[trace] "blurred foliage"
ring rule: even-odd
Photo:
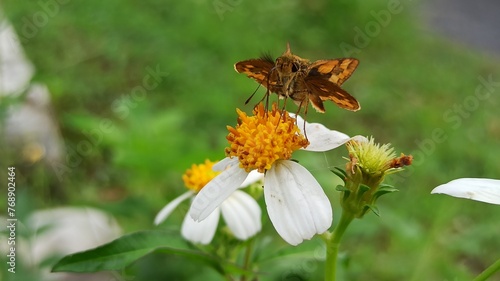
[[[4,0],[4,9],[17,31],[27,54],[37,68],[35,81],[45,83],[52,93],[53,111],[65,141],[64,169],[40,163],[27,166],[8,153],[2,165],[18,165],[18,190],[27,190],[31,209],[62,205],[91,205],[107,210],[117,217],[126,232],[151,228],[154,216],[165,204],[183,192],[181,174],[193,163],[224,158],[226,125],[235,125],[235,107],[249,112],[264,92],[261,88],[249,105],[243,105],[258,84],[233,70],[233,63],[269,52],[275,57],[282,54],[288,41],[294,53],[310,60],[351,56],[361,60],[358,70],[343,87],[360,101],[363,110],[355,113],[342,110],[328,103],[324,115],[309,110],[308,121],[319,122],[350,135],[373,135],[379,142],[391,142],[399,151],[415,155],[415,164],[391,182],[402,191],[379,202],[381,218],[371,215],[353,223],[344,240],[343,280],[469,280],[498,257],[500,245],[498,237],[499,207],[429,194],[433,187],[458,177],[481,177],[498,178],[498,163],[500,130],[498,85],[487,100],[476,98],[477,106],[470,105],[481,78],[496,81],[500,75],[497,58],[450,43],[419,25],[418,4],[407,1],[272,1],[266,2],[217,0],[165,1],[65,1],[49,0],[36,2]],[[155,280],[162,276],[171,280],[219,280],[217,274],[182,257],[153,255],[135,264],[127,273],[139,280]],[[339,213],[338,198],[334,188],[338,180],[328,169],[344,165],[345,150],[331,152],[314,154],[300,152],[294,156],[318,178],[331,198],[335,212]],[[263,280],[316,280],[322,276],[322,263],[309,263],[301,258],[260,262],[257,270],[264,272]],[[260,238],[260,251],[274,253],[286,246],[267,222]],[[179,226],[186,208],[176,211],[166,224]],[[314,239],[298,247],[305,251],[320,243]],[[290,102],[288,107],[293,113],[297,108]],[[391,18],[380,18],[383,11]]]

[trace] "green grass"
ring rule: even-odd
[[[63,205],[92,205],[112,212],[127,232],[150,228],[155,214],[169,201],[184,192],[181,175],[192,164],[224,157],[226,125],[235,125],[237,107],[248,112],[265,91],[261,89],[248,106],[243,103],[257,87],[256,83],[233,70],[233,64],[237,61],[260,56],[264,51],[278,57],[289,41],[294,53],[311,60],[343,57],[342,43],[355,44],[355,26],[363,30],[375,19],[370,12],[388,9],[385,1],[360,2],[338,1],[276,1],[268,3],[249,1],[146,1],[139,4],[132,1],[89,1],[64,3],[32,37],[22,41],[26,52],[37,68],[36,81],[45,83],[51,91],[54,113],[67,146],[74,149],[83,141],[93,141],[84,132],[98,129],[103,120],[113,125],[111,130],[101,131],[102,136],[88,155],[82,156],[61,181],[42,163],[27,168],[13,159],[7,159],[20,167],[19,189],[25,189],[32,209]],[[393,181],[401,191],[380,200],[381,218],[369,214],[361,221],[354,221],[344,237],[342,280],[469,280],[498,258],[500,245],[498,237],[498,206],[430,194],[432,187],[459,177],[479,177],[498,178],[498,164],[500,129],[498,87],[484,100],[477,99],[477,108],[464,111],[463,116],[453,112],[455,105],[466,105],[473,99],[479,76],[499,81],[498,58],[448,42],[437,34],[419,28],[416,4],[403,1],[401,13],[392,14],[390,23],[369,39],[368,45],[352,55],[361,61],[357,71],[343,86],[360,101],[362,109],[355,113],[342,110],[329,103],[325,115],[309,111],[308,119],[349,134],[373,135],[379,142],[391,142],[399,152],[415,155],[415,164]],[[136,264],[126,273],[137,275],[137,280],[153,280],[151,276],[182,276],[182,280],[200,280],[188,259],[156,255]],[[339,214],[338,196],[334,190],[337,179],[329,170],[334,166],[343,166],[346,152],[340,149],[332,152],[311,154],[300,152],[295,157],[319,179],[334,203],[334,213]],[[312,268],[300,259],[264,262],[258,268],[267,273],[262,280],[314,280],[322,276],[322,264]],[[42,10],[39,4],[7,0],[4,4],[5,11],[22,37],[26,22]],[[124,106],[122,98],[133,97],[135,87],[143,85],[148,69],[157,67],[168,74],[142,98]],[[272,238],[275,243],[261,251],[274,251],[285,246],[267,221],[261,237]],[[220,17],[214,8],[214,3],[237,3]],[[173,225],[180,225],[184,212],[178,211],[168,222]],[[315,249],[319,239],[302,244],[300,249]],[[163,262],[176,265],[158,269]],[[204,267],[207,276],[218,276]],[[294,112],[297,108],[289,102],[289,109]],[[432,138],[437,129],[441,136]]]

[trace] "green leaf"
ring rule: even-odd
[[[344,186],[340,185],[337,185],[335,189],[337,190],[335,191],[346,192],[350,192],[350,190]]]
[[[299,247],[291,247],[287,246],[275,248],[271,245],[266,245],[266,247],[261,255],[257,257],[256,262],[259,264],[267,264],[273,262],[281,262],[286,259],[287,260],[300,260],[303,262],[309,259],[319,259],[314,255],[317,255],[318,247],[317,241],[306,241]],[[324,245],[321,242],[320,245]],[[268,249],[274,249],[271,251]]]
[[[360,199],[363,195],[366,192],[370,190],[370,187],[364,184],[360,184],[359,187],[357,195],[357,198]]]
[[[396,188],[392,185],[390,185],[388,184],[383,183],[379,185],[379,189],[392,188]]]
[[[387,186],[385,187],[380,189],[375,192],[373,196],[378,199],[381,196],[385,194],[386,194],[399,191],[398,189],[391,186]]]
[[[350,196],[351,192],[349,189],[344,186],[340,185],[337,185],[336,188],[336,190],[340,192],[344,192],[343,195],[342,200],[345,201],[346,201],[349,196]]]
[[[367,208],[368,209],[370,209],[375,215],[380,217],[380,213],[378,207],[375,205],[365,205],[365,209],[364,209],[366,213]]]
[[[331,170],[331,172],[332,172],[344,181],[344,185],[346,183],[347,173],[343,170],[337,167],[334,167],[335,170]]]
[[[188,244],[184,240],[177,236],[173,236],[171,232],[167,232],[159,230],[153,231],[142,231],[129,234],[121,237],[111,242],[93,249],[69,255],[62,258],[52,269],[53,272],[59,272],[63,271],[72,272],[93,272],[107,270],[121,270],[138,259],[156,250],[161,250],[168,253],[177,254],[188,255],[210,260],[205,254],[190,249]]]

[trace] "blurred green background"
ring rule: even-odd
[[[344,238],[341,280],[470,280],[500,256],[500,207],[429,193],[435,186],[460,177],[499,178],[500,130],[498,83],[476,91],[482,80],[500,81],[499,57],[449,41],[423,24],[418,3],[407,1],[272,1],[266,2],[222,0],[168,1],[28,1],[4,0],[4,10],[17,31],[27,55],[37,69],[34,81],[46,84],[51,92],[53,115],[57,121],[65,144],[63,159],[56,165],[39,161],[30,164],[10,151],[7,143],[2,145],[2,172],[8,164],[17,167],[19,213],[63,205],[97,207],[113,214],[126,232],[153,228],[153,218],[165,204],[185,191],[180,175],[193,164],[224,158],[226,126],[236,123],[236,107],[248,112],[264,93],[262,88],[248,105],[243,104],[257,86],[255,82],[234,71],[233,64],[238,61],[257,57],[266,52],[279,57],[289,41],[294,54],[313,60],[351,56],[361,60],[358,69],[343,87],[358,99],[363,108],[358,112],[347,112],[330,103],[324,115],[310,110],[307,119],[351,135],[373,135],[378,142],[394,144],[397,152],[415,155],[414,165],[391,180],[401,191],[378,201],[382,217],[370,214],[352,224]],[[187,258],[154,254],[136,263],[123,273],[134,280],[221,280],[212,269]],[[297,153],[293,156],[315,175],[331,198],[337,219],[340,213],[335,186],[338,180],[329,170],[335,166],[344,167],[346,152],[343,148],[325,153]],[[265,272],[261,280],[320,280],[323,267],[300,255],[292,259],[272,259],[259,263],[258,270]],[[288,247],[276,234],[266,217],[258,248],[268,256]],[[161,227],[179,229],[188,202]],[[297,247],[312,256],[321,241],[316,238]],[[42,10],[48,15],[46,24],[36,25],[33,16]],[[156,83],[144,81],[156,70]],[[82,142],[93,145],[82,154]],[[289,102],[288,107],[294,113],[297,107]],[[41,3],[53,3],[48,9]],[[139,85],[149,89],[141,93]]]

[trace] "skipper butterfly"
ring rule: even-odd
[[[234,67],[237,72],[245,74],[267,88],[266,97],[270,92],[278,94],[279,98],[291,98],[299,107],[299,112],[303,105],[306,113],[309,101],[318,112],[325,112],[323,101],[329,100],[334,102],[340,107],[348,110],[355,111],[359,110],[360,106],[357,100],[346,91],[340,87],[352,74],[360,62],[356,59],[352,58],[345,58],[325,60],[319,60],[312,62],[308,60],[292,54],[290,48],[289,44],[287,44],[287,49],[281,56],[274,60],[269,56],[237,62]]]

